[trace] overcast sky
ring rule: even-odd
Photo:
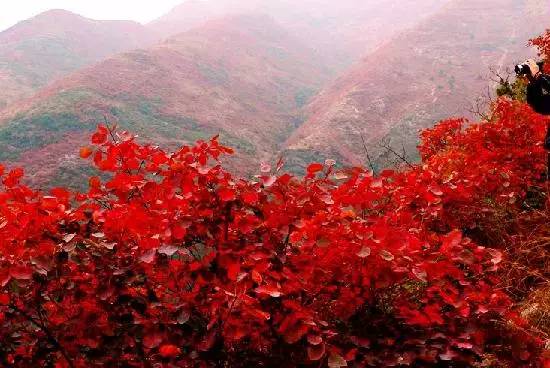
[[[173,7],[185,1],[186,0],[0,0],[0,31],[5,30],[19,21],[27,19],[44,11],[51,9],[65,9],[79,14],[89,18],[107,20],[118,20],[122,19],[133,20],[143,23],[150,21],[169,11]]]

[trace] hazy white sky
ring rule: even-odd
[[[0,31],[5,30],[19,21],[29,18],[42,12],[51,9],[65,9],[93,19],[121,19],[134,20],[143,23],[150,21],[165,13],[175,6],[186,0],[0,0]]]

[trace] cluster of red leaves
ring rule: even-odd
[[[547,166],[546,155],[543,144],[548,118],[533,112],[528,105],[507,100],[500,100],[494,107],[491,121],[481,124],[470,124],[463,120],[451,120],[442,122],[432,129],[425,130],[422,134],[423,144],[420,148],[424,169],[439,179],[444,196],[443,206],[444,208],[443,221],[447,226],[479,231],[489,235],[493,226],[487,222],[498,217],[497,212],[516,212],[521,209],[522,200],[529,189],[536,188],[544,178]]]
[[[538,48],[539,52],[539,56],[544,57],[545,61],[545,70],[547,73],[550,69],[550,29],[542,35],[534,39],[530,40],[530,44]]]
[[[4,189],[0,193],[0,365],[19,367],[83,367],[106,366],[143,367],[180,367],[321,366],[338,367],[440,366],[469,367],[490,352],[516,367],[542,367],[541,342],[524,331],[524,323],[514,311],[509,296],[495,288],[502,255],[498,249],[482,247],[463,234],[484,226],[493,205],[518,206],[529,187],[536,184],[546,161],[540,144],[547,122],[522,104],[502,100],[496,107],[493,122],[472,125],[464,121],[447,121],[423,133],[422,165],[404,172],[385,171],[377,178],[361,167],[338,172],[331,162],[310,165],[304,179],[294,178],[264,164],[255,180],[237,179],[221,167],[217,158],[232,151],[220,145],[216,138],[168,154],[157,147],[139,145],[132,136],[100,126],[92,138],[93,147],[83,148],[80,156],[88,158],[110,178],[91,177],[89,193],[76,195],[57,188],[46,196],[21,184],[22,170],[1,173]]]

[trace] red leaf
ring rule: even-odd
[[[0,267],[0,287],[3,287],[7,285],[11,279],[9,269],[3,268],[2,270]]]
[[[324,166],[322,164],[318,163],[314,163],[310,165],[309,165],[307,169],[308,175],[313,175],[322,170],[323,170]]]
[[[362,258],[366,258],[370,256],[371,252],[371,248],[369,247],[364,246],[357,254],[358,257]]]
[[[152,333],[149,333],[144,336],[143,341],[143,345],[147,348],[152,349],[157,347],[161,344],[162,340],[162,335],[156,332]]]
[[[99,125],[97,131],[92,135],[91,142],[94,144],[102,144],[106,142],[108,133],[109,133],[107,128],[103,126]]]
[[[91,142],[94,144],[101,144],[105,143],[107,139],[107,135],[106,134],[96,133],[92,135]]]
[[[263,294],[268,295],[272,297],[277,298],[283,295],[281,291],[276,287],[265,285],[267,286],[261,286],[255,289],[255,292],[259,294]]]
[[[317,361],[323,358],[325,354],[325,344],[323,343],[324,344],[315,345],[311,345],[307,347],[308,356],[309,360],[313,361]]]
[[[32,278],[33,270],[31,267],[25,266],[18,266],[10,268],[10,273],[11,277],[12,277],[19,280],[29,280]]]
[[[226,267],[228,278],[232,281],[236,281],[239,273],[240,271],[240,263],[236,262],[232,263],[229,263]]]
[[[235,200],[235,191],[230,189],[223,188],[219,190],[218,193],[219,196],[222,201],[227,202]]]
[[[259,197],[258,193],[249,191],[251,192],[246,192],[242,194],[242,198],[244,202],[245,203],[249,205],[253,205],[257,203],[259,199]]]
[[[443,318],[442,317],[440,308],[436,305],[429,305],[424,308],[424,312],[429,320],[434,324],[443,324],[444,322]]]
[[[261,275],[258,271],[254,270],[252,270],[251,275],[253,281],[259,284],[261,283],[263,279]]]
[[[174,238],[175,239],[179,240],[183,240],[187,232],[187,230],[185,227],[181,226],[174,226],[172,230],[172,235]]]
[[[6,187],[10,188],[14,187],[19,184],[20,179],[24,176],[24,172],[22,168],[16,168],[12,170],[8,173],[8,175],[4,178],[3,182]]]
[[[263,176],[261,177],[262,183],[266,188],[270,187],[277,181],[277,177],[275,176]]]
[[[310,344],[313,345],[318,345],[322,343],[323,341],[322,337],[317,335],[308,335],[307,339]]]
[[[81,147],[80,150],[79,154],[81,158],[85,159],[91,156],[93,152],[93,151],[91,148],[87,147]]]
[[[270,320],[271,316],[270,314],[261,310],[257,309],[251,309],[250,312],[252,315],[257,317],[263,320]]]
[[[297,322],[297,323],[288,328],[284,331],[283,336],[284,339],[287,343],[292,344],[297,342],[309,331],[309,327],[301,322]]]
[[[159,353],[162,357],[167,358],[173,358],[177,356],[181,353],[180,349],[174,345],[168,344],[170,345],[162,345],[159,349]]]
[[[91,188],[98,189],[101,187],[101,182],[99,178],[100,177],[94,176],[89,178],[89,185]]]
[[[442,190],[437,186],[432,186],[429,188],[432,193],[437,196],[442,196],[443,194]]]

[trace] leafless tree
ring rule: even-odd
[[[372,171],[375,176],[377,173],[376,166],[369,152],[366,142],[362,133],[361,132],[360,136],[365,153],[367,161],[367,163],[369,167]]]

